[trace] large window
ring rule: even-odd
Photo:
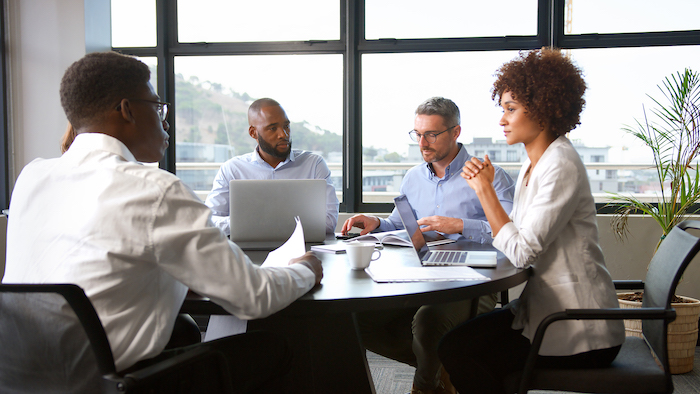
[[[566,33],[574,35],[583,34],[660,32],[667,31],[687,31],[700,29],[700,20],[697,15],[700,11],[700,3],[696,0],[571,0],[566,2]]]
[[[482,76],[492,74],[499,65],[516,55],[515,51],[484,52],[401,53],[397,54],[367,54],[362,57],[362,92],[363,200],[367,202],[385,202],[397,195],[402,178],[407,169],[422,161],[418,145],[410,139],[408,132],[414,129],[415,108],[428,98],[435,96],[447,97],[454,101],[460,109],[462,131],[458,141],[468,145],[475,137],[498,138],[503,135],[499,130],[500,108],[490,99],[490,80]],[[376,178],[384,181],[363,181],[368,178]]]
[[[366,0],[365,36],[367,40],[383,39],[442,38],[520,36],[535,36],[537,32],[537,0],[473,1],[433,0],[428,4],[423,0],[384,0]]]
[[[253,151],[257,142],[248,135],[247,108],[252,100],[265,97],[275,98],[282,105],[292,123],[291,128],[292,147],[313,151],[322,155],[331,167],[336,189],[342,191],[342,81],[342,55],[267,55],[263,56],[204,56],[175,58],[176,89],[175,94],[177,120],[176,173],[191,187],[202,194],[211,189],[213,180],[221,163],[231,157]]]
[[[340,32],[340,1],[316,0],[293,1],[207,0],[178,0],[177,4],[178,8],[178,37],[180,42],[190,43],[205,42],[250,42],[273,41],[333,40],[338,40]]]
[[[607,192],[625,191],[643,194],[651,182],[647,170],[651,157],[645,149],[620,129],[635,122],[665,76],[695,64],[700,55],[700,22],[694,16],[700,13],[700,2],[692,0],[651,1],[633,0],[505,0],[500,2],[451,0],[435,0],[427,7],[419,0],[313,0],[260,2],[221,0],[112,0],[113,47],[148,60],[157,70],[159,95],[175,104],[170,120],[176,144],[161,166],[176,173],[204,199],[218,166],[229,157],[251,151],[256,143],[247,134],[246,108],[253,99],[270,96],[281,102],[291,120],[294,148],[311,150],[322,154],[330,166],[343,211],[389,211],[405,171],[422,161],[416,146],[406,134],[412,129],[415,108],[431,95],[454,99],[462,112],[462,142],[473,155],[489,154],[515,177],[526,155],[522,146],[507,146],[498,123],[500,110],[490,97],[494,71],[521,51],[552,45],[565,49],[584,72],[588,87],[581,125],[569,135],[589,169],[591,187],[599,201],[604,201]]]
[[[111,2],[112,28],[112,47],[155,47],[157,43],[156,20],[156,0],[115,0]]]

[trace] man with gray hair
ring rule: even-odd
[[[456,141],[461,133],[459,109],[453,101],[442,97],[432,97],[421,104],[415,111],[414,128],[408,135],[418,144],[425,163],[413,167],[406,174],[400,187],[400,193],[406,195],[415,212],[423,231],[435,231],[454,239],[463,239],[480,243],[492,243],[491,229],[476,194],[459,175],[463,166],[471,157],[462,144]],[[437,353],[438,341],[451,329],[469,318],[471,310],[471,299],[458,302],[389,311],[366,312],[358,314],[358,322],[364,347],[377,353],[416,367],[412,393],[430,393],[455,392],[442,368]],[[398,213],[395,209],[386,219],[362,214],[348,218],[341,229],[345,235],[354,227],[360,228],[363,235],[373,231],[389,231],[404,228]],[[495,166],[494,187],[505,210],[510,213],[513,198],[514,182],[500,167]],[[491,311],[496,304],[496,294],[480,297],[478,310],[479,314]]]

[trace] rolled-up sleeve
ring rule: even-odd
[[[213,182],[212,190],[208,195],[205,201],[206,206],[210,207],[212,214],[212,221],[216,227],[222,230],[226,235],[230,235],[229,204],[229,183],[231,179],[225,175],[225,166],[222,166],[218,171]]]
[[[331,173],[325,161],[322,157],[318,156],[319,160],[316,166],[316,172],[315,179],[323,179],[327,182],[326,191],[327,189],[326,203],[327,207],[326,212],[326,233],[330,234],[334,233],[337,225],[339,210],[339,202],[331,178]]]

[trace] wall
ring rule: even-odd
[[[7,5],[8,42],[10,105],[10,122],[11,170],[13,183],[23,167],[32,160],[38,157],[48,158],[60,156],[59,142],[67,123],[64,113],[60,105],[59,92],[60,81],[66,68],[85,54],[84,0],[8,0]]]
[[[615,239],[610,228],[610,215],[598,215],[598,222],[601,244],[609,271],[614,279],[643,279],[646,274],[646,270],[662,231],[651,218],[631,217],[629,223],[631,231],[629,236],[624,242],[620,242]],[[677,289],[677,294],[700,299],[700,257],[696,257],[686,271]]]

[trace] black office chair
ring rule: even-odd
[[[71,284],[1,284],[0,289],[0,393],[52,392],[57,393],[225,393],[233,392],[225,358],[220,352],[202,349],[195,349],[139,370],[124,374],[116,372],[112,352],[103,327],[91,303],[81,288]]]
[[[510,392],[526,393],[532,389],[553,390],[592,393],[673,393],[673,385],[669,368],[667,342],[667,325],[677,317],[670,304],[677,285],[684,271],[700,249],[700,240],[684,230],[689,229],[700,229],[700,221],[686,221],[674,227],[664,240],[655,254],[649,266],[645,282],[636,281],[644,290],[642,308],[638,310],[617,308],[605,309],[584,309],[568,310],[550,315],[542,321],[536,332],[524,371],[510,375],[506,381]],[[642,331],[644,338],[627,337],[617,357],[609,367],[596,369],[546,369],[534,367],[546,328],[553,322],[567,319],[642,319]],[[624,289],[631,289],[630,281],[622,282]]]

